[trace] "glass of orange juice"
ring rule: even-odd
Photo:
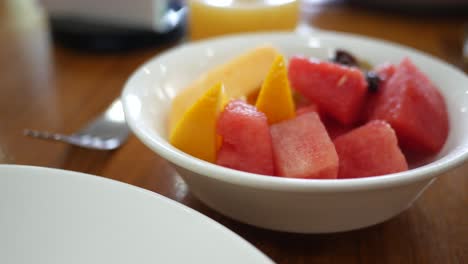
[[[189,12],[189,17],[188,21],[190,37],[193,40],[219,35],[242,32],[262,31],[283,30],[291,30],[295,28],[299,19],[299,0],[188,0]]]

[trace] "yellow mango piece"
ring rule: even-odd
[[[189,107],[207,90],[216,84],[220,82],[224,84],[225,92],[228,98],[237,98],[250,94],[260,87],[269,69],[275,58],[279,53],[275,48],[269,45],[258,47],[243,54],[233,59],[222,65],[212,69],[201,76],[178,94],[173,100],[171,110],[169,117],[169,131],[171,132]]]
[[[223,85],[220,83],[215,85],[199,98],[186,112],[182,117],[180,121],[170,135],[170,143],[177,148],[193,156],[209,162],[215,162],[217,150],[220,144],[220,138],[216,133],[216,123],[219,114],[226,102],[226,98]]]
[[[287,71],[283,56],[278,55],[274,61],[262,86],[256,102],[256,108],[267,116],[269,125],[288,119],[295,117],[295,106],[287,74]]]

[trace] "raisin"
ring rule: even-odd
[[[337,49],[335,52],[334,56],[331,60],[331,61],[342,65],[351,66],[357,66],[358,64],[358,62],[354,56],[348,52],[343,50]]]
[[[368,82],[368,88],[369,92],[373,92],[374,93],[378,91],[381,81],[380,77],[374,72],[372,71],[368,71],[365,73],[367,84]]]

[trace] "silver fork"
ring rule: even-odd
[[[122,105],[120,100],[116,99],[108,108],[105,112],[78,132],[69,135],[26,129],[24,131],[24,135],[46,140],[51,140],[64,142],[73,145],[85,148],[100,150],[112,150],[121,146],[126,140],[129,134],[129,129],[125,121]]]

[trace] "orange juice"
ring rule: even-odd
[[[299,1],[295,0],[188,0],[190,10],[189,19],[189,29],[191,39],[198,39],[218,35],[241,32],[256,31],[287,30],[291,30],[295,28],[298,22],[299,16]]]

